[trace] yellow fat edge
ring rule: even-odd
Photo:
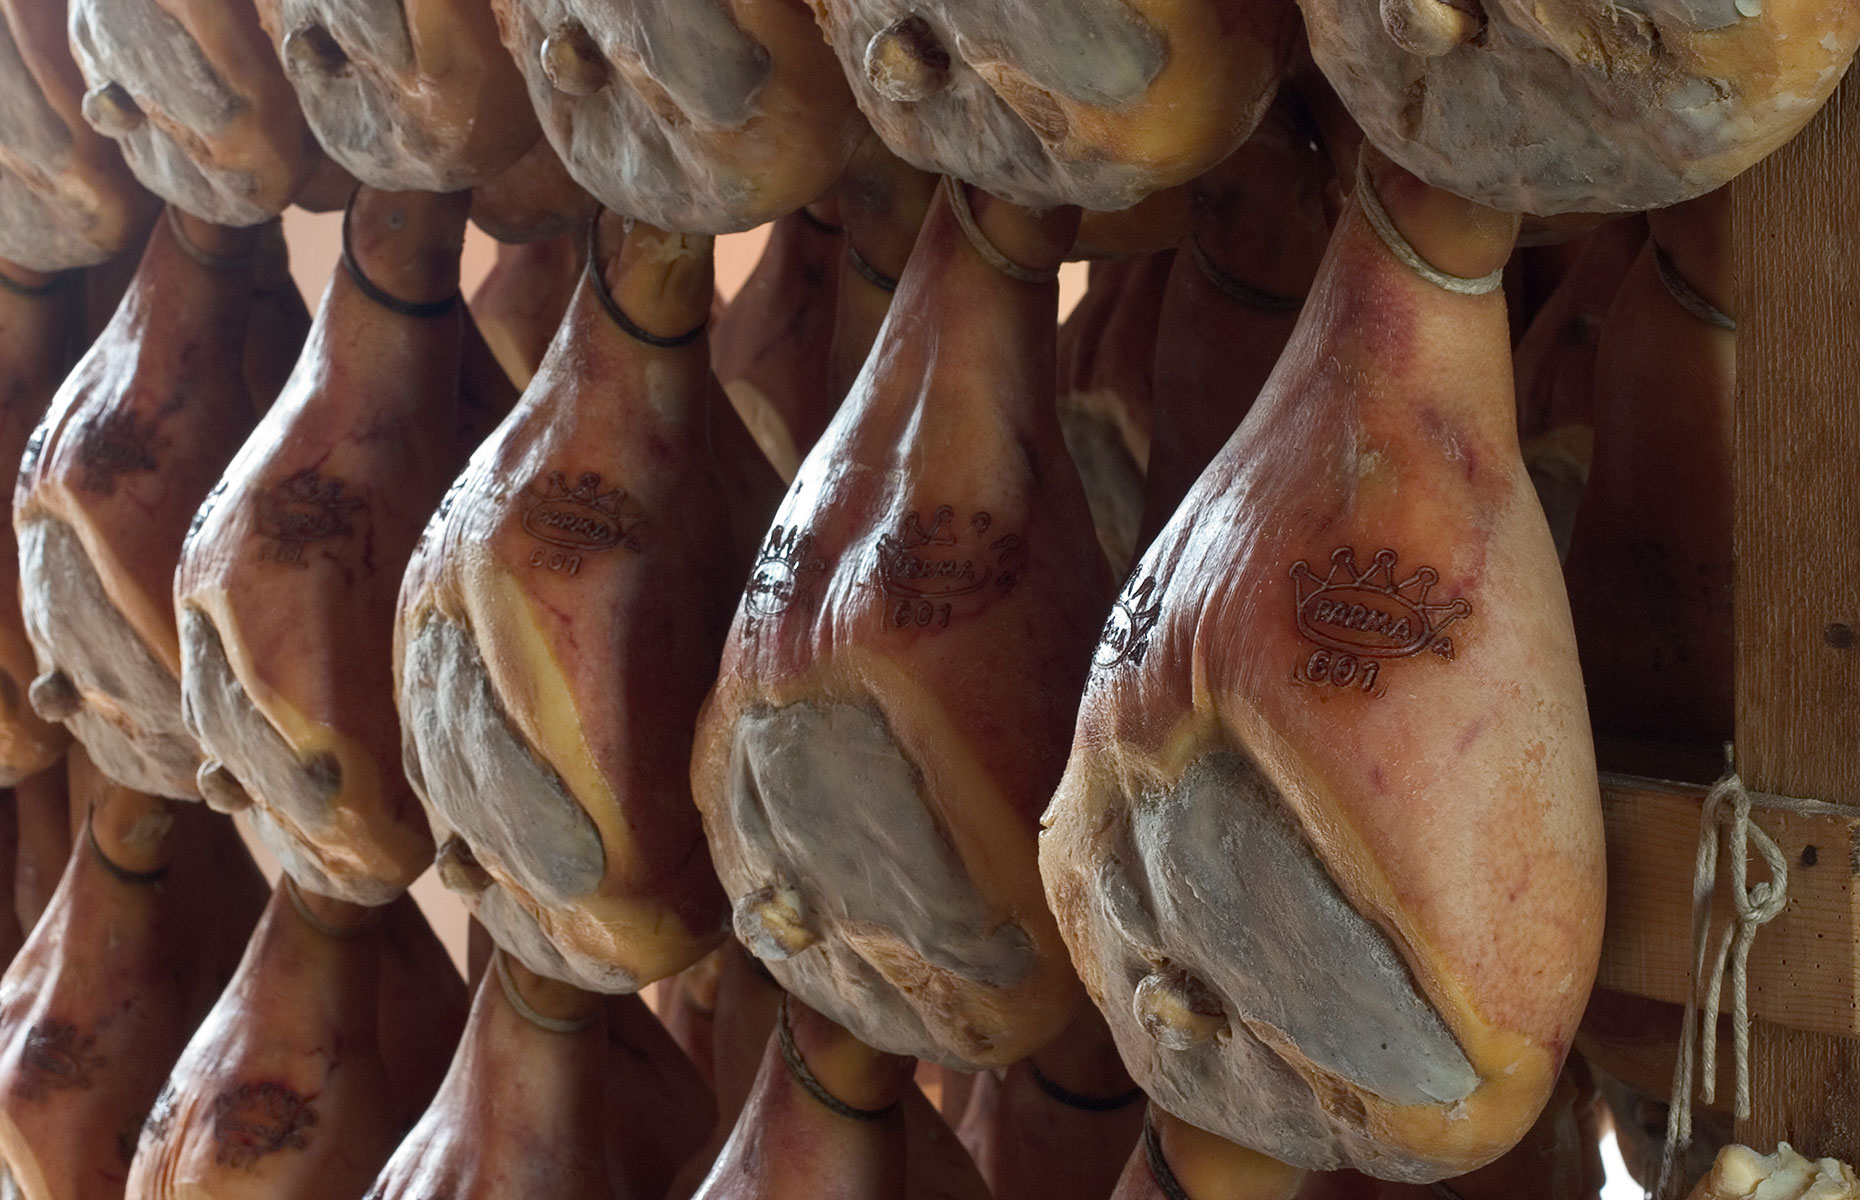
[[[1526,1036],[1488,1023],[1437,947],[1396,901],[1395,889],[1354,827],[1317,793],[1290,780],[1274,779],[1275,785],[1329,872],[1352,905],[1392,936],[1420,989],[1453,1034],[1480,1081],[1470,1096],[1449,1104],[1395,1105],[1323,1073],[1296,1054],[1275,1046],[1282,1059],[1309,1082],[1318,1096],[1344,1086],[1364,1107],[1363,1129],[1374,1139],[1435,1160],[1451,1175],[1478,1168],[1504,1152],[1528,1129],[1552,1087],[1559,1064],[1543,1046]],[[1230,730],[1210,704],[1196,704],[1192,715],[1171,733],[1160,757],[1164,779],[1176,780],[1211,745],[1235,745],[1262,762],[1301,761],[1295,751],[1256,716],[1238,717]]]
[[[879,709],[899,745],[924,775],[924,796],[948,835],[959,859],[989,905],[1019,924],[1032,940],[1038,965],[1019,985],[999,990],[997,1003],[986,1008],[997,1015],[994,1027],[1023,1035],[1000,1043],[1004,1066],[1041,1047],[1059,1034],[1076,1006],[1054,1001],[1079,994],[1074,969],[1046,899],[1038,870],[1037,825],[1021,818],[945,717],[942,704],[894,661],[857,646],[840,646],[829,663],[799,675],[767,683],[758,699],[778,707],[798,702],[870,703]],[[1048,1031],[1023,1031],[1030,1004],[1052,1005],[1055,1023]],[[958,822],[941,802],[946,797],[960,797],[963,816]],[[934,762],[916,752],[924,745],[938,748]]]
[[[614,791],[597,765],[582,733],[582,719],[567,679],[549,643],[544,638],[531,601],[519,582],[495,563],[485,563],[476,588],[461,589],[468,622],[505,711],[534,750],[558,774],[597,828],[607,857],[608,880],[640,868],[638,849],[628,834]],[[500,879],[555,943],[572,946],[599,960],[621,966],[643,984],[682,970],[714,946],[715,936],[696,937],[672,910],[653,901],[601,894],[578,898],[569,910],[541,909],[508,880]]]
[[[427,866],[418,861],[409,873],[396,855],[375,850],[382,830],[360,817],[360,812],[380,812],[383,789],[379,764],[358,742],[328,724],[308,717],[267,683],[249,655],[224,587],[209,587],[188,596],[183,602],[204,612],[217,628],[229,665],[251,703],[304,762],[321,753],[331,754],[340,765],[342,788],[333,806],[337,836],[307,840],[296,822],[254,792],[253,798],[275,822],[292,829],[300,846],[314,850],[317,860],[333,878],[361,876],[410,884]],[[332,842],[346,852],[338,858],[329,854]],[[366,803],[343,802],[343,797],[368,797]],[[393,833],[402,831],[389,823]]]

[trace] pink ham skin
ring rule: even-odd
[[[1255,408],[1133,573],[1103,639],[1066,778],[1046,816],[1041,859],[1049,897],[1088,988],[1107,1015],[1134,1076],[1160,1104],[1209,1130],[1306,1167],[1356,1166],[1384,1177],[1422,1181],[1465,1172],[1503,1153],[1536,1119],[1570,1043],[1598,960],[1603,901],[1602,837],[1594,761],[1570,620],[1545,522],[1518,456],[1503,296],[1461,297],[1433,287],[1392,257],[1354,206],[1339,226],[1300,324]],[[1375,171],[1386,206],[1424,258],[1474,278],[1504,262],[1516,226],[1381,165]],[[1408,615],[1409,640],[1354,628],[1346,602]],[[1274,908],[1271,923],[1249,919],[1247,904]]]
[[[691,776],[719,872],[736,908],[736,930],[785,986],[877,1047],[973,1068],[1011,1062],[1057,1035],[1078,997],[1032,873],[1032,822],[1058,778],[1093,629],[1101,619],[1108,585],[1079,480],[1065,452],[1054,404],[1054,287],[1008,280],[968,245],[945,198],[935,200],[867,368],[799,474],[774,522],[699,726]],[[1056,262],[1070,244],[1077,215],[1059,211],[1040,218],[977,193],[978,220],[1018,263]],[[806,930],[781,946],[782,891],[795,888]],[[915,584],[940,569],[967,574],[954,593],[931,600]]]

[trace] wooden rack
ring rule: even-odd
[[[1791,865],[1786,911],[1757,934],[1750,962],[1752,1117],[1736,1126],[1738,1140],[1766,1152],[1784,1140],[1806,1154],[1860,1162],[1860,78],[1854,71],[1803,135],[1734,183],[1736,299],[1740,326],[1735,407],[1735,744],[1740,775],[1756,796],[1753,817],[1777,842]],[[1610,893],[1601,987],[1682,1004],[1689,986],[1691,877],[1705,786],[1673,784],[1636,776],[1604,776]],[[1750,878],[1763,879],[1766,869],[1752,855]],[[1784,807],[1763,796],[1808,798]]]

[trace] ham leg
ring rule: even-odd
[[[1287,350],[1250,414],[1140,562],[1104,629],[1066,776],[1046,815],[1040,858],[1048,896],[1088,989],[1107,1018],[1133,1076],[1159,1106],[1202,1128],[1301,1167],[1351,1167],[1394,1181],[1429,1182],[1489,1163],[1521,1138],[1548,1099],[1597,968],[1603,907],[1603,847],[1597,779],[1574,641],[1552,542],[1518,454],[1504,299],[1495,293],[1517,222],[1443,193],[1370,155]]]
[[[1015,1061],[1059,1034],[1079,1001],[1076,982],[1038,892],[1032,822],[1056,783],[1093,630],[1109,590],[1082,488],[1066,454],[1054,406],[1055,267],[1073,240],[1076,212],[1037,215],[989,198],[977,218],[965,187],[952,181],[926,220],[883,331],[852,393],[798,475],[766,539],[700,724],[691,777],[739,937],[792,993],[875,1047],[971,1070]]]

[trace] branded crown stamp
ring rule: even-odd
[[[900,629],[909,625],[947,627],[957,599],[1005,594],[1015,586],[1028,555],[1022,538],[1014,534],[992,536],[994,521],[988,511],[975,511],[966,522],[957,522],[954,506],[943,505],[934,510],[926,527],[920,511],[909,511],[899,523],[897,532],[880,535],[876,543],[878,584],[891,602],[888,619]]]
[[[257,527],[268,543],[260,549],[260,558],[307,569],[308,565],[303,559],[304,548],[316,542],[354,534],[350,519],[366,506],[363,499],[345,494],[346,483],[339,478],[322,476],[314,468],[295,472],[260,497]]]
[[[761,621],[778,616],[793,604],[811,578],[824,573],[827,563],[813,553],[815,536],[797,525],[785,527],[777,523],[765,538],[744,594],[744,634],[751,637],[758,631]]]
[[[1299,634],[1324,648],[1312,654],[1301,670],[1304,680],[1373,691],[1380,661],[1407,658],[1429,651],[1449,661],[1456,651],[1446,629],[1473,614],[1470,602],[1462,597],[1436,601],[1431,596],[1440,579],[1437,570],[1424,565],[1405,578],[1396,577],[1397,551],[1385,548],[1376,553],[1369,568],[1359,571],[1352,547],[1334,549],[1329,570],[1321,580],[1304,559],[1293,564],[1290,573],[1295,586],[1295,617]]]
[[[580,552],[599,552],[622,546],[639,553],[642,548],[636,536],[644,511],[623,488],[602,489],[602,476],[595,472],[582,472],[571,487],[564,471],[551,471],[543,488],[532,486],[528,493],[532,501],[523,518],[524,529],[534,538],[568,550]]]
[[[1151,637],[1161,612],[1157,578],[1153,575],[1133,574],[1123,587],[1106,621],[1094,654],[1094,670],[1109,670],[1127,663],[1141,665],[1150,645]]]

